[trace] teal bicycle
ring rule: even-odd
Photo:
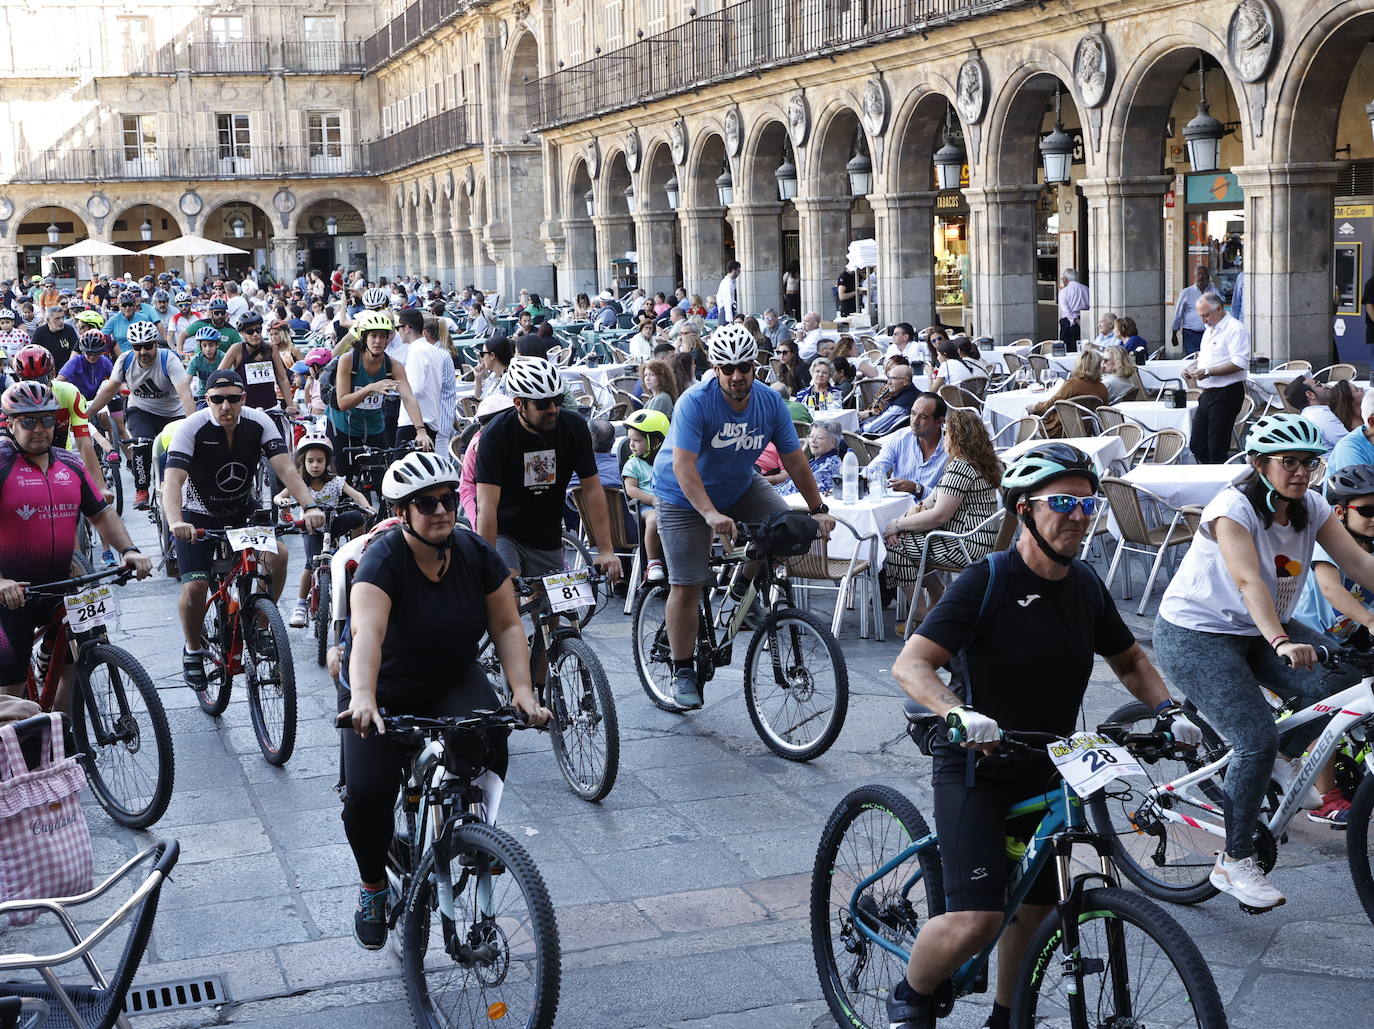
[[[1079,795],[1065,782],[1060,789],[1027,799],[1008,810],[1008,820],[1044,813],[1024,852],[1008,858],[1014,863],[1002,933],[1046,865],[1055,861],[1061,900],[1034,934],[1021,969],[1012,1018],[1013,1026],[1070,1026],[1074,1029],[1137,1029],[1169,1026],[1223,1029],[1228,1023],[1213,979],[1196,945],[1169,915],[1147,898],[1119,889],[1113,865],[1115,838],[1089,830]],[[848,794],[833,812],[823,831],[813,871],[810,905],[813,951],[824,995],[838,1024],[859,1029],[887,1029],[886,991],[904,975],[910,949],[923,923],[944,911],[943,877],[937,838],[914,805],[896,789],[868,785]],[[936,994],[936,1016],[946,1017],[959,996],[985,991],[994,941],[952,975]],[[1169,733],[1129,733],[1109,723],[1098,730],[1141,761],[1157,760],[1174,747]],[[934,734],[947,731],[943,722],[928,710],[908,702],[909,734],[927,754]],[[1038,752],[1060,741],[1052,734],[1003,731],[1002,748]],[[1070,874],[1074,846],[1088,846],[1097,855],[1098,871]]]

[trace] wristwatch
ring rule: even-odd
[[[829,514],[829,509],[827,504],[823,503],[818,507],[810,510],[809,514],[813,516],[821,514]]]
[[[140,549],[136,546],[130,546],[121,550],[121,557],[130,553],[142,553]]]

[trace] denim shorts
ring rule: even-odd
[[[498,534],[495,546],[498,555],[508,568],[518,569],[519,574],[524,577],[540,577],[562,571],[565,567],[565,557],[562,549],[548,550],[530,547],[508,536]]]
[[[704,518],[695,508],[675,505],[660,500],[658,506],[658,531],[663,547],[669,583],[673,585],[699,585],[708,582],[712,533]],[[755,474],[751,483],[740,499],[722,512],[738,522],[760,522],[770,514],[788,511],[789,505],[762,476]]]

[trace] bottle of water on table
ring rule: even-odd
[[[859,496],[859,463],[856,455],[851,449],[845,456],[842,462],[842,499],[844,503],[849,504],[857,503]]]

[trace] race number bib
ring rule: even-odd
[[[1114,779],[1126,775],[1144,775],[1143,769],[1130,753],[1100,733],[1079,732],[1048,747],[1048,753],[1059,772],[1080,796],[1086,797]]]
[[[355,406],[357,410],[380,410],[383,405],[383,397],[381,393],[371,393],[366,396]]]
[[[112,591],[108,586],[99,585],[89,590],[68,595],[65,602],[66,620],[74,634],[84,632],[108,624],[113,621],[117,613],[117,608]]]
[[[542,578],[552,611],[556,613],[578,608],[587,607],[594,603],[594,590],[587,570],[552,574]]]
[[[247,527],[226,530],[226,535],[233,551],[242,551],[250,549],[272,553],[278,553],[278,547],[275,535],[271,530],[259,527]]]
[[[246,385],[272,384],[276,382],[273,365],[271,361],[256,361],[245,364]]]

